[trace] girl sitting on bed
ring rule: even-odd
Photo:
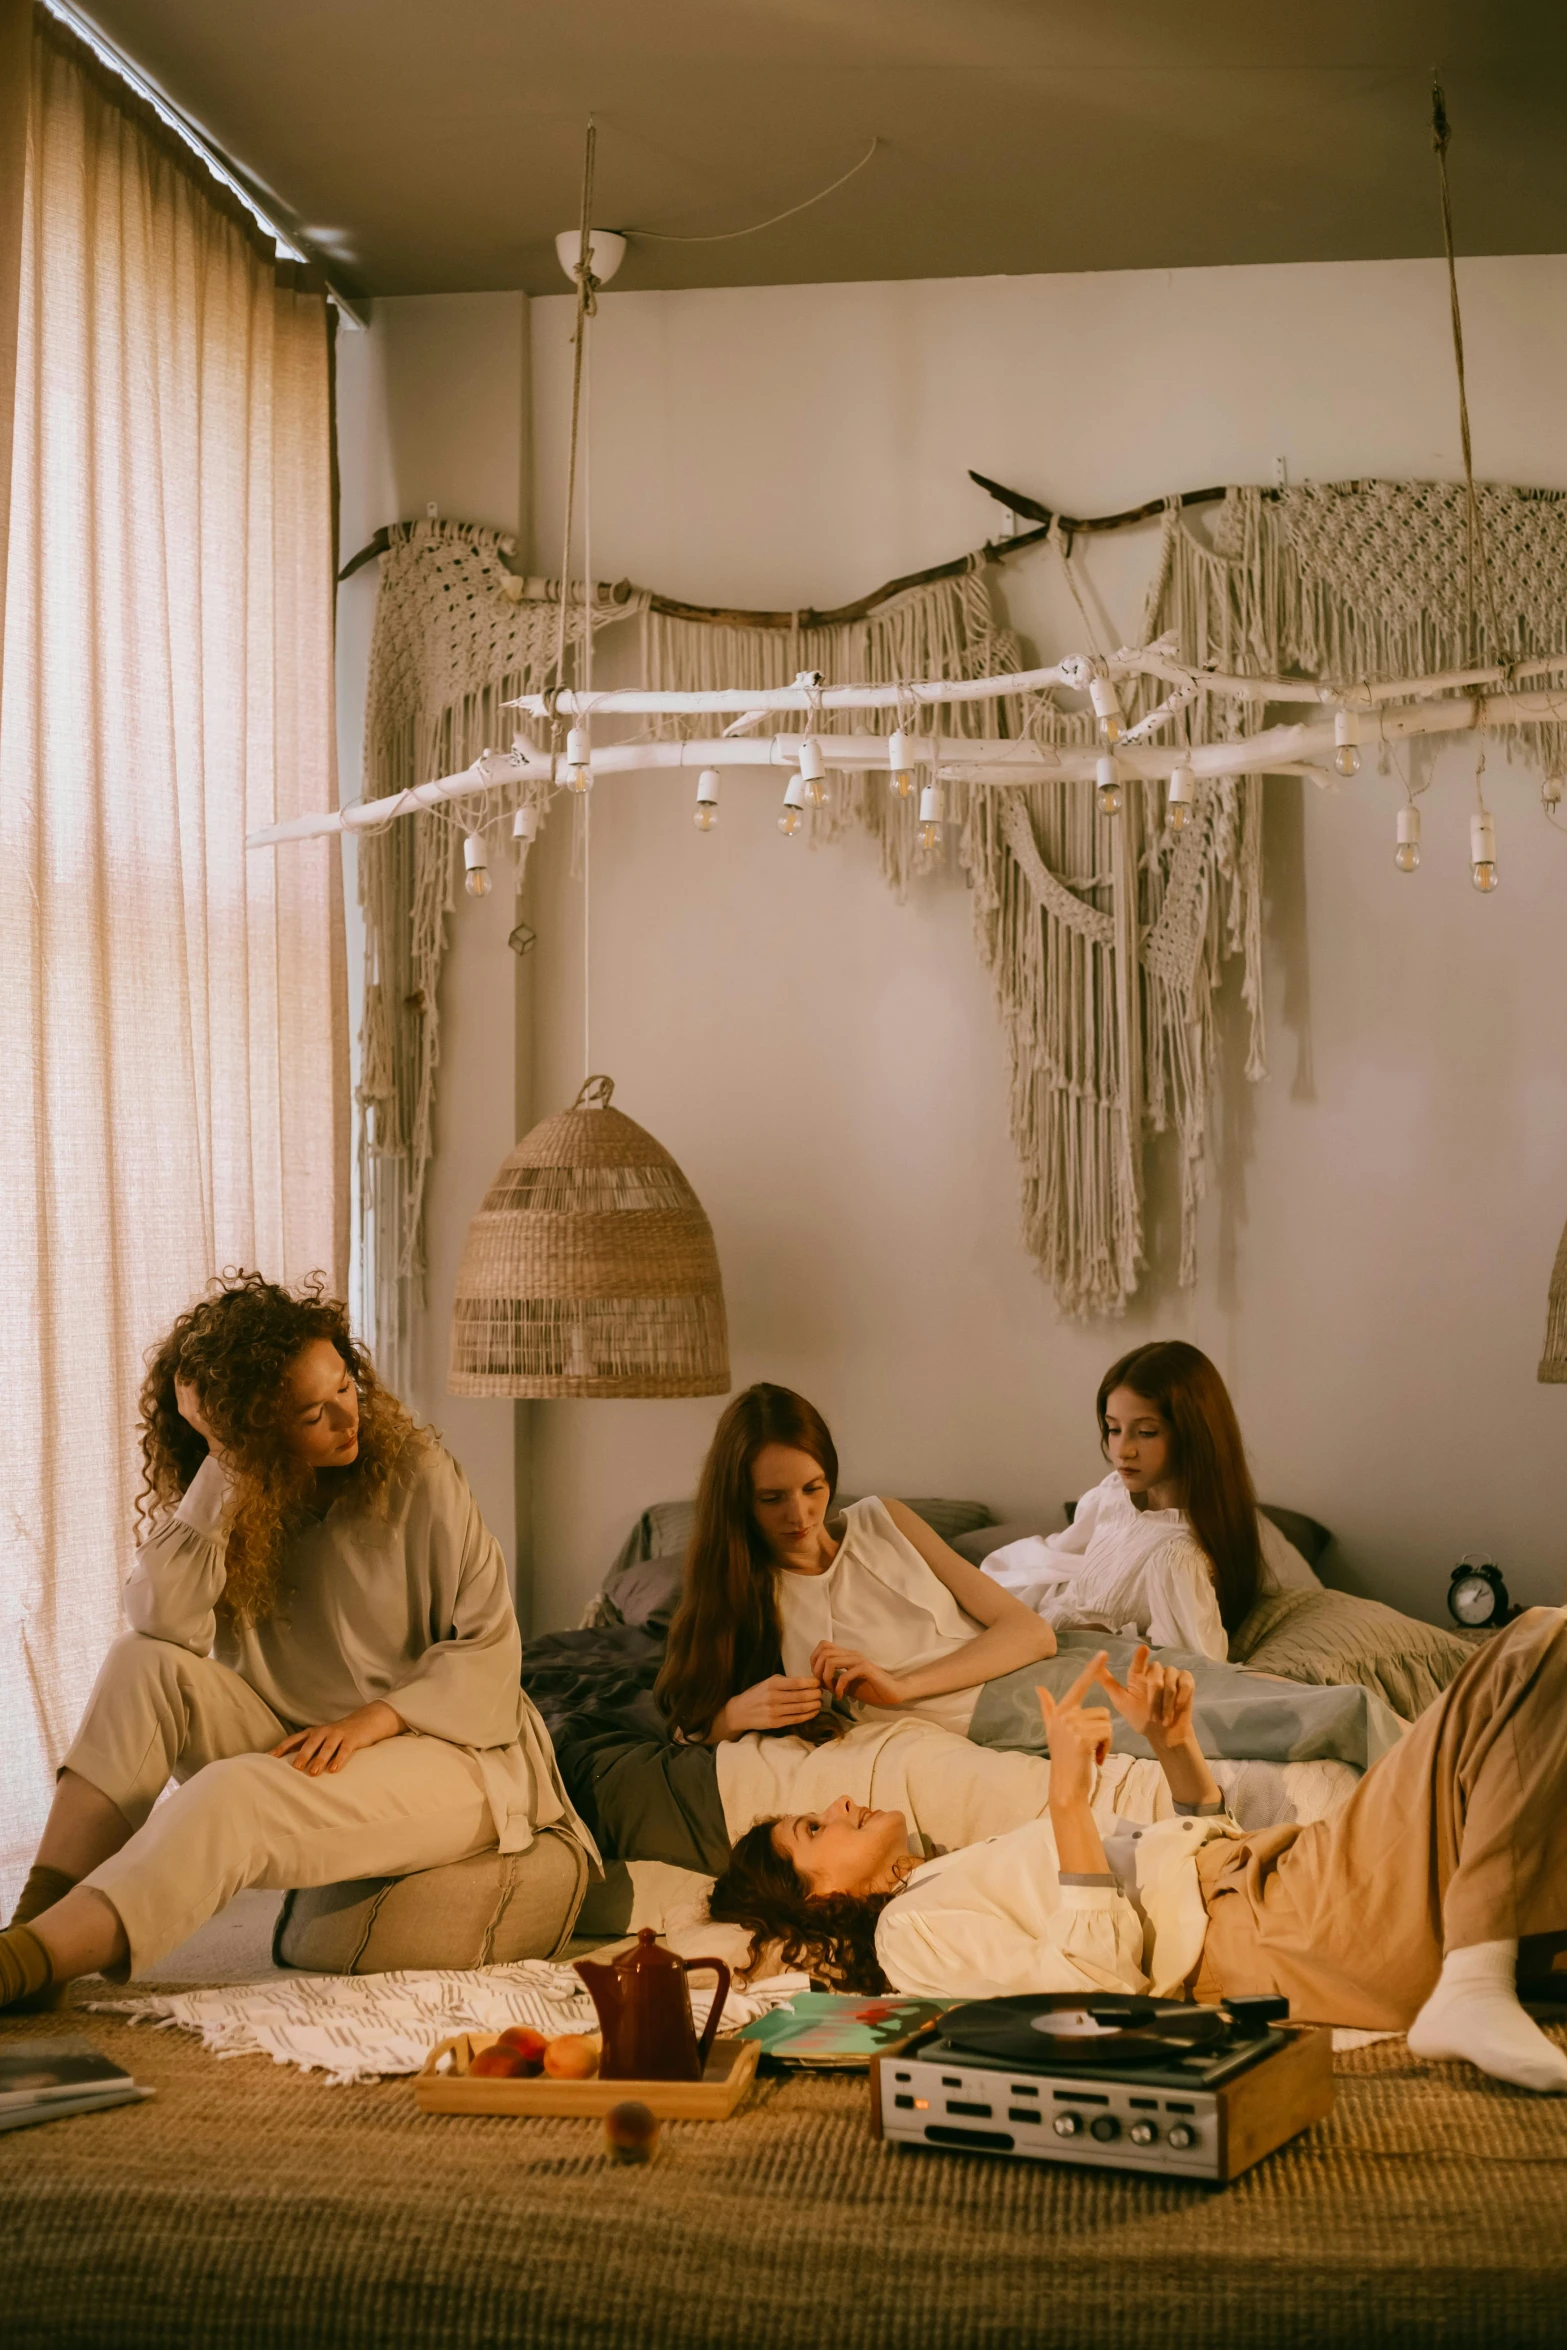
[[[1192,1676],[1137,1652],[1123,1686],[1096,1656],[1059,1704],[1040,1692],[1052,1749],[1048,1817],[922,1864],[908,1853],[903,1816],[845,1802],[756,1824],[740,1841],[711,1898],[711,1916],[783,1944],[783,1958],[846,1990],[967,1999],[1030,1993],[1119,1990],[1206,1999],[1284,1993],[1295,2021],[1407,2032],[1411,2052],[1428,2059],[1466,2058],[1491,2075],[1535,2091],[1567,2093],[1567,2056],[1535,2026],[1516,1996],[1521,1940],[1567,1933],[1567,1609],[1532,1609],[1486,1644],[1331,1819],[1244,1833],[1223,1815],[1218,1789],[1194,1737]],[[1083,1702],[1096,1675],[1124,1719],[1155,1746],[1180,1817],[1104,1840],[1089,1806],[1095,1764],[1109,1748],[1112,1715]]]
[[[871,1497],[831,1517],[839,1463],[822,1416],[803,1398],[781,1386],[760,1383],[735,1398],[720,1419],[702,1474],[684,1585],[655,1694],[677,1736],[714,1743],[755,1731],[831,1737],[837,1726],[823,1704],[832,1700],[852,1719],[900,1708],[966,1736],[980,1684],[1055,1653],[1054,1632],[1030,1608],[956,1554],[902,1502]]]
[[[1222,1378],[1207,1357],[1185,1341],[1141,1345],[1116,1361],[1100,1383],[1095,1410],[1110,1473],[1079,1500],[1072,1524],[1059,1534],[1022,1539],[988,1555],[982,1571],[1056,1627],[1117,1633],[1226,1661],[1230,1642],[1261,1590],[1291,1583],[1316,1583],[1307,1564],[1259,1512],[1236,1416]]]

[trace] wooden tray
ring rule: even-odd
[[[636,2100],[660,2118],[721,2120],[730,2117],[743,2102],[755,2075],[760,2052],[757,2042],[722,2036],[715,2041],[701,2081],[605,2079],[557,2080],[544,2076],[513,2078],[468,2075],[473,2058],[500,2035],[464,2032],[441,2042],[431,2052],[415,2083],[416,2104],[424,2112],[562,2117],[603,2115],[622,2101]],[[452,2069],[442,2074],[435,2069],[442,2055],[451,2052]]]

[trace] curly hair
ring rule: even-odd
[[[758,1821],[738,1839],[709,1899],[709,1914],[713,1921],[735,1923],[751,1933],[756,1948],[775,1940],[780,1946],[778,1964],[782,1969],[801,1968],[830,1991],[880,1994],[891,1988],[875,1953],[875,1924],[893,1893],[816,1895],[775,1841],[776,1818]]]
[[[254,1273],[230,1269],[220,1276],[148,1354],[140,1397],[143,1482],[137,1501],[138,1527],[144,1530],[177,1505],[209,1452],[207,1441],[181,1416],[176,1399],[176,1379],[193,1384],[201,1411],[223,1451],[234,1484],[222,1605],[238,1624],[262,1621],[272,1612],[283,1551],[308,1521],[317,1489],[314,1470],[295,1456],[285,1439],[286,1373],[304,1349],[320,1339],[334,1346],[358,1389],[359,1445],[356,1461],[342,1475],[356,1507],[384,1511],[396,1465],[408,1447],[426,1440],[400,1401],[379,1384],[367,1352],[352,1338],[345,1304],[325,1295],[325,1276],[315,1273],[294,1293]]]

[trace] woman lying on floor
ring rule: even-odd
[[[1567,1933],[1567,1610],[1532,1609],[1487,1644],[1330,1820],[1245,1834],[1221,1814],[1218,1790],[1192,1733],[1192,1677],[1139,1654],[1124,1686],[1095,1657],[1059,1705],[1041,1692],[1053,1752],[1048,1817],[922,1865],[908,1858],[903,1818],[846,1804],[760,1823],[743,1838],[711,1899],[711,1915],[783,1944],[784,1959],[847,1989],[959,1998],[1112,1988],[1210,2000],[1253,1993],[1286,1994],[1295,2021],[1407,2032],[1412,2052],[1431,2059],[1465,2058],[1494,2076],[1537,2091],[1567,2092],[1567,2058],[1527,2016],[1515,1993],[1520,1941]],[[1181,1816],[1106,1845],[1089,1805],[1095,1761],[1110,1748],[1111,1714],[1082,1702],[1096,1675],[1124,1719],[1154,1745]]]
[[[848,1722],[897,1709],[966,1735],[981,1684],[1055,1653],[1055,1634],[1039,1616],[954,1552],[903,1503],[872,1497],[830,1516],[838,1475],[837,1452],[823,1419],[804,1398],[783,1387],[760,1383],[734,1399],[719,1422],[702,1473],[681,1599],[654,1694],[677,1736],[715,1743],[752,1732],[790,1731],[809,1737],[832,1736]],[[836,1724],[822,1709],[837,1704]]]
[[[1079,1500],[1071,1525],[1056,1535],[1023,1539],[987,1556],[982,1571],[1057,1628],[1131,1634],[1159,1645],[1226,1660],[1230,1642],[1262,1590],[1316,1581],[1305,1561],[1259,1511],[1234,1408],[1220,1375],[1205,1354],[1183,1341],[1141,1345],[1115,1362],[1100,1384],[1095,1410],[1109,1474]]]
[[[556,1823],[594,1851],[563,1790],[547,1735],[519,1685],[520,1642],[501,1555],[455,1462],[378,1383],[339,1303],[242,1275],[228,1278],[180,1319],[151,1357],[142,1395],[145,1510],[153,1520],[123,1598],[132,1630],[111,1648],[61,1772],[45,1833],[11,1927],[0,1935],[0,2005],[48,2004],[53,1987],[86,1972],[143,1973],[245,1886],[298,1887],[423,1870],[489,1849],[525,1850],[537,1828]],[[183,1783],[167,1802],[157,1803],[171,1775]]]

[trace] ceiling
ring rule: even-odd
[[[822,203],[754,236],[704,242],[634,240],[616,290],[1417,256],[1442,249],[1429,131],[1429,76],[1439,64],[1455,129],[1451,166],[1459,249],[1473,254],[1567,250],[1567,11],[1551,0],[1006,0],[220,0],[83,0],[84,13],[267,192],[353,288],[370,294],[511,288],[563,292],[552,237],[578,220],[585,118],[598,121],[597,225],[708,238],[780,212],[841,175],[879,138],[871,163]]]

